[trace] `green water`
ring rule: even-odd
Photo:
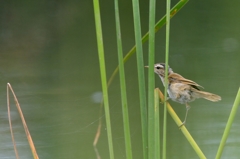
[[[25,1],[12,3],[9,1],[1,2],[0,13],[0,46],[1,50],[0,57],[0,97],[1,101],[0,114],[0,158],[15,158],[8,124],[6,100],[6,86],[7,82],[11,83],[20,103],[27,123],[40,158],[45,159],[53,158],[64,159],[78,158],[83,159],[94,159],[96,155],[92,146],[97,128],[99,119],[103,119],[103,125],[98,145],[100,155],[104,159],[109,158],[104,116],[99,117],[99,96],[101,88],[92,1],[67,2],[47,1],[29,2]],[[174,71],[202,85],[208,91],[222,96],[222,101],[214,103],[201,99],[191,103],[191,108],[188,116],[187,127],[207,158],[214,158],[238,88],[240,79],[240,40],[239,1],[203,1],[191,1],[171,20],[170,57],[169,63]],[[140,112],[139,104],[136,62],[134,55],[126,64],[125,68],[127,85],[133,155],[134,159],[142,159]],[[125,155],[120,92],[118,75],[109,89],[115,159],[124,159]],[[106,56],[107,76],[109,77],[117,65],[117,56],[113,2],[101,2],[103,29]],[[168,118],[167,141],[167,159],[194,159],[198,157],[169,115]],[[131,2],[120,2],[120,7],[124,54],[134,45],[134,35]],[[12,98],[11,103],[12,122],[20,158],[28,159],[32,157],[23,128]],[[224,150],[222,158],[231,159],[237,159],[240,155],[239,149],[240,145],[240,127],[238,123],[240,119],[239,109]],[[164,62],[165,38],[165,28],[156,33],[156,62]],[[148,1],[141,1],[142,32],[146,32],[148,28]],[[175,102],[169,101],[182,120],[185,114],[185,106]],[[165,2],[158,2],[156,18],[160,19],[165,11]],[[147,66],[147,44],[144,44],[144,61]],[[156,86],[163,90],[161,81],[156,75]],[[172,4],[178,2],[173,0]]]

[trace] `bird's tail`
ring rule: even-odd
[[[216,102],[221,100],[221,97],[215,94],[214,94],[207,92],[197,90],[195,91],[194,92],[194,96],[197,98],[203,98],[211,101]]]

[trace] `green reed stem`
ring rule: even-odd
[[[129,122],[128,108],[127,101],[127,95],[125,77],[124,66],[123,57],[122,44],[121,35],[120,20],[119,13],[118,0],[115,0],[115,11],[116,29],[117,38],[118,54],[119,65],[120,81],[121,93],[122,105],[123,117],[123,121],[125,141],[126,159],[132,159],[132,153],[131,140],[131,136]]]
[[[226,141],[229,135],[230,130],[236,114],[237,112],[237,110],[240,104],[240,87],[239,89],[233,105],[229,118],[224,131],[221,142],[220,143],[216,156],[216,159],[220,159],[223,151],[223,149],[226,143]]]
[[[148,148],[147,141],[147,115],[146,100],[146,96],[144,72],[143,55],[142,45],[141,36],[142,38],[141,31],[140,13],[139,8],[139,1],[137,0],[132,0],[133,8],[134,25],[135,35],[136,50],[137,62],[138,75],[139,93],[140,105],[141,115],[142,133],[143,151],[143,153],[144,159],[147,159],[147,146]]]
[[[171,0],[167,0],[166,7],[166,40],[165,63],[166,67],[165,68],[165,83],[164,96],[167,97],[168,81],[168,67],[169,51],[169,45],[170,29],[170,10]],[[167,145],[166,147],[167,141],[167,103],[165,98],[164,107],[164,113],[163,130],[163,147],[162,158],[165,159],[166,159]]]
[[[97,0],[93,0],[94,10],[95,21],[96,31],[97,40],[98,50],[99,59],[100,67],[101,81],[102,85],[103,97],[104,105],[106,120],[107,133],[108,139],[109,149],[110,159],[114,159],[114,155],[112,138],[111,125],[110,114],[109,110],[108,91],[107,82],[105,65],[104,48],[103,40],[102,35],[101,18],[100,14],[100,10],[99,1]]]
[[[149,9],[149,62],[148,81],[148,158],[151,159],[155,158],[155,133],[154,135],[155,131],[155,120],[154,115],[155,117],[154,106],[154,90],[155,84],[154,70],[154,66],[155,42],[155,15],[156,1],[154,0],[150,0]]]
[[[158,89],[157,87],[154,91],[155,104],[154,108],[155,107],[154,111],[155,113],[155,122],[154,120],[155,126],[155,134],[154,132],[155,138],[154,136],[155,140],[155,157],[156,159],[160,159],[160,129],[159,114],[159,100]]]
[[[204,159],[206,159],[205,155],[203,153],[197,144],[194,140],[191,135],[188,131],[184,125],[180,127],[180,129],[188,141],[195,151],[199,157],[199,158]],[[169,103],[167,103],[167,108],[168,112],[171,116],[177,125],[179,127],[182,123],[182,122],[177,115]],[[160,90],[157,87],[159,95],[159,96],[162,102],[163,101],[165,100],[165,98]]]

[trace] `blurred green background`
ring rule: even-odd
[[[92,145],[97,128],[99,119],[104,120],[104,116],[99,117],[101,86],[92,1],[46,1],[1,1],[0,12],[0,95],[1,102],[0,113],[0,159],[11,159],[15,157],[8,124],[6,98],[6,86],[7,82],[11,83],[19,101],[38,153],[41,159],[57,158],[62,159],[78,158],[85,159],[97,158]],[[170,59],[169,63],[173,70],[205,87],[205,90],[222,96],[222,102],[214,103],[202,99],[191,103],[192,108],[188,116],[187,128],[208,158],[214,158],[229,114],[239,86],[240,76],[240,30],[239,11],[240,1],[236,0],[230,1],[219,0],[210,1],[205,0],[201,1],[191,1],[171,20],[170,43]],[[133,154],[133,158],[142,159],[140,112],[138,94],[138,85],[135,55],[125,65],[126,76]],[[118,64],[115,32],[114,5],[113,1],[100,1],[106,58],[107,76],[109,77]],[[109,89],[110,105],[114,147],[116,159],[125,159],[125,154],[122,121],[122,115],[118,75]],[[171,118],[168,116],[167,145],[167,158],[176,159],[193,159],[198,158],[194,151]],[[125,55],[135,43],[134,37],[132,7],[131,1],[120,1],[120,12],[122,28],[123,48]],[[13,126],[20,158],[28,159],[33,158],[17,111],[14,102],[11,97],[11,109]],[[237,159],[240,155],[240,125],[236,122],[240,120],[239,110],[231,130],[222,158]],[[156,62],[164,62],[165,42],[165,27],[156,34]],[[109,158],[105,123],[104,121],[98,145],[100,154],[103,159]],[[149,1],[141,0],[140,5],[141,13],[142,33],[145,34],[148,30],[148,5]],[[175,102],[169,101],[182,120],[185,114],[185,106]],[[157,21],[165,14],[165,1],[157,1]],[[147,59],[148,45],[144,43],[144,59],[147,66]],[[160,79],[156,76],[156,86],[163,90]],[[173,0],[172,7],[179,1]]]

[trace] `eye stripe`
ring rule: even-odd
[[[164,68],[165,67],[161,64],[157,64],[155,67],[155,68],[160,69],[160,68]]]

